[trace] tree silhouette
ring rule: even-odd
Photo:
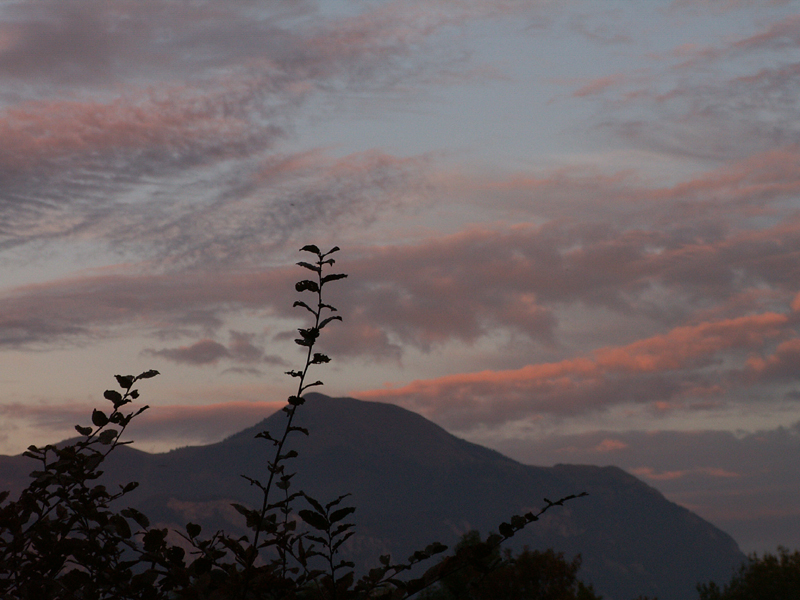
[[[765,553],[760,557],[755,553],[750,555],[746,564],[742,565],[729,582],[721,588],[714,582],[698,585],[699,600],[795,600],[800,598],[800,551],[789,552],[785,547],[779,547],[777,555]]]
[[[580,555],[569,561],[565,559],[563,553],[557,553],[551,549],[540,551],[525,548],[514,557],[509,549],[501,551],[499,547],[485,548],[478,532],[473,531],[464,535],[455,552],[464,554],[464,567],[443,578],[435,589],[420,594],[420,600],[600,600],[591,587],[583,584],[577,577],[581,562]]]

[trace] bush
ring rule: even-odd
[[[557,553],[551,549],[543,551],[533,551],[525,548],[514,558],[510,550],[501,551],[497,546],[482,553],[480,535],[475,531],[465,534],[456,550],[471,549],[476,551],[471,560],[464,569],[444,577],[434,589],[427,590],[420,595],[420,600],[601,600],[590,586],[586,586],[576,578],[581,562],[580,555],[568,562],[562,553]]]
[[[789,552],[787,548],[779,547],[777,555],[766,553],[760,557],[755,553],[749,555],[748,560],[722,589],[714,582],[698,585],[699,600],[795,600],[800,598],[800,551]]]
[[[572,495],[547,504],[537,513],[514,516],[485,541],[458,548],[454,554],[438,562],[418,577],[404,579],[398,576],[448,549],[443,544],[434,543],[397,563],[388,555],[380,557],[380,564],[356,580],[355,564],[340,558],[340,548],[355,532],[349,518],[356,509],[346,505],[347,493],[325,504],[292,487],[291,461],[298,453],[284,450],[289,435],[308,435],[308,431],[292,424],[308,388],[322,385],[321,381],[308,382],[310,367],[331,361],[327,355],[313,351],[322,329],[339,318],[334,307],[323,302],[323,286],[347,276],[339,273],[324,274],[336,262],[329,256],[339,250],[336,246],[325,254],[311,244],[301,249],[315,256],[314,262],[300,261],[298,265],[314,274],[296,283],[296,291],[314,297],[310,303],[300,300],[293,304],[311,314],[314,323],[300,330],[296,343],[307,352],[304,367],[286,373],[297,381],[297,390],[283,409],[287,423],[279,435],[264,431],[255,435],[274,447],[274,458],[268,462],[264,480],[241,475],[261,490],[262,502],[256,508],[233,504],[245,521],[249,534],[236,537],[221,530],[205,536],[199,524],[187,523],[183,531],[153,528],[145,515],[131,507],[115,509],[138,484],[133,482],[112,491],[97,483],[104,460],[119,444],[126,427],[148,407],[128,412],[128,405],[140,397],[136,384],[159,374],[153,369],[137,375],[115,376],[119,390],[107,390],[103,397],[113,405],[110,411],[93,410],[90,426],[75,426],[82,439],[64,446],[29,447],[24,454],[40,463],[29,485],[16,501],[8,501],[9,492],[0,493],[0,597],[7,599],[191,599],[308,598],[329,599],[406,598],[447,577],[474,569],[476,557],[495,553],[501,544],[549,509],[578,496]]]

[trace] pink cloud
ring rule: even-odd
[[[578,357],[553,363],[532,364],[518,369],[467,373],[415,381],[405,386],[356,392],[355,396],[367,399],[400,403],[462,428],[469,428],[471,423],[502,423],[545,413],[561,415],[592,412],[609,406],[631,402],[643,402],[654,405],[681,398],[694,387],[695,371],[720,358],[724,351],[761,348],[768,340],[785,334],[788,318],[783,314],[766,313],[717,322],[678,327],[666,334],[645,339],[620,347],[600,348],[587,357]],[[717,374],[723,384],[718,390],[725,390],[725,372]],[[706,395],[711,387],[705,385]]]
[[[765,28],[762,32],[737,41],[732,44],[732,47],[736,49],[761,49],[766,48],[770,49],[797,48],[800,44],[800,15],[789,15],[781,20],[771,24]]]
[[[606,76],[594,79],[580,87],[580,88],[573,92],[572,97],[585,97],[601,93],[610,87],[617,86],[626,81],[627,77],[623,74],[613,74],[615,75]]]
[[[784,379],[795,380],[800,376],[798,369],[800,362],[800,338],[795,338],[779,343],[773,353],[764,358],[757,356],[751,356],[747,361],[744,371],[745,376],[749,379],[772,381]]]
[[[658,481],[665,481],[682,479],[690,475],[704,475],[714,478],[736,478],[741,477],[740,473],[717,468],[702,468],[686,470],[678,470],[659,472],[650,467],[639,467],[630,470],[635,475],[648,479]]]
[[[621,440],[609,438],[605,438],[595,446],[592,450],[598,453],[606,453],[618,451],[628,448],[628,444]]]
[[[191,148],[195,152],[211,152],[221,155],[233,155],[254,141],[253,128],[246,115],[223,111],[222,97],[201,96],[191,90],[176,88],[163,93],[140,98],[130,97],[109,102],[41,101],[15,105],[0,112],[0,134],[6,142],[0,152],[0,166],[8,170],[30,169],[44,161],[66,156],[85,156],[87,160],[94,154],[115,151],[155,151],[184,153]]]

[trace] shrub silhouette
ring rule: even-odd
[[[313,351],[323,328],[340,318],[335,308],[323,301],[323,286],[347,275],[325,272],[336,263],[330,256],[339,250],[338,246],[324,253],[312,244],[300,249],[315,256],[315,260],[297,264],[314,274],[296,283],[296,291],[314,297],[310,303],[299,299],[294,304],[314,317],[311,326],[299,329],[296,343],[307,351],[303,368],[286,372],[297,381],[297,389],[284,408],[287,423],[279,436],[264,430],[256,435],[275,449],[263,480],[246,475],[241,476],[261,491],[262,503],[255,508],[233,504],[245,521],[249,534],[236,537],[221,530],[204,536],[200,525],[189,522],[182,531],[154,528],[145,515],[133,508],[115,509],[138,484],[134,481],[112,491],[97,482],[105,459],[119,444],[126,427],[148,407],[128,412],[128,405],[140,397],[136,383],[159,375],[155,369],[133,375],[115,376],[119,390],[107,390],[103,396],[113,405],[110,412],[94,409],[90,426],[75,426],[82,439],[66,445],[30,446],[24,454],[39,463],[28,486],[15,501],[8,501],[9,492],[0,492],[0,597],[11,599],[196,599],[303,598],[327,600],[380,598],[390,600],[406,598],[442,580],[473,572],[498,552],[500,545],[549,509],[586,493],[547,501],[539,512],[513,516],[486,539],[457,547],[454,554],[436,562],[419,577],[407,577],[413,568],[448,549],[437,541],[397,563],[389,555],[381,556],[378,565],[356,580],[356,565],[339,557],[342,546],[355,532],[349,518],[356,509],[346,504],[347,493],[325,503],[292,488],[291,461],[298,452],[284,450],[289,435],[309,435],[307,430],[292,423],[308,389],[323,384],[318,380],[308,382],[310,367],[330,362],[329,356]]]
[[[697,585],[700,600],[795,600],[800,597],[800,551],[789,552],[787,548],[779,547],[777,555],[766,553],[760,557],[756,553],[749,555],[747,563],[742,565],[730,581],[721,588],[714,582]]]
[[[526,547],[514,557],[510,550],[496,547],[486,554],[480,553],[463,569],[444,577],[435,588],[431,588],[421,593],[418,600],[601,600],[590,586],[586,586],[576,578],[581,562],[579,555],[569,562],[565,559],[563,553],[557,553],[551,549],[543,551],[532,551]],[[464,534],[456,549],[480,548],[481,536],[476,530]]]

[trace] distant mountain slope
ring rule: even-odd
[[[545,496],[552,499],[586,490],[590,495],[553,510],[513,540],[517,546],[552,547],[571,556],[580,553],[584,559],[580,575],[609,600],[630,600],[642,593],[665,600],[696,598],[695,583],[712,579],[728,581],[733,567],[745,559],[732,538],[687,510],[666,500],[659,492],[616,467],[566,465],[547,468],[522,465],[494,451],[457,438],[421,416],[393,405],[308,394],[306,403],[297,414],[296,424],[310,429],[311,436],[294,435],[291,444],[301,455],[292,462],[298,473],[292,483],[323,501],[351,492],[358,532],[349,549],[355,559],[373,564],[382,552],[404,557],[435,539],[452,546],[467,529],[489,532],[509,516],[540,507]],[[277,435],[285,426],[285,415],[280,411],[254,426],[213,445],[183,448],[162,454],[149,454],[122,446],[105,468],[110,479],[141,482],[127,503],[140,507],[153,521],[181,526],[191,520],[210,528],[234,529],[240,522],[239,515],[228,506],[233,501],[255,504],[260,496],[239,474],[266,478],[265,466],[272,446],[253,437],[264,428]],[[22,457],[1,457],[0,480],[7,486],[20,475]]]

